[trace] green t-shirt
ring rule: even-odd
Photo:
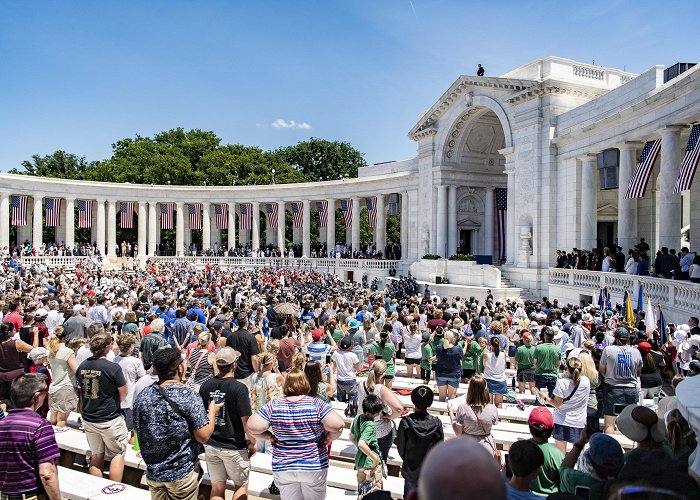
[[[421,348],[422,358],[421,356],[420,368],[426,370],[431,370],[432,366],[428,359],[435,355],[434,354],[431,344],[427,342],[422,344]]]
[[[537,361],[536,371],[536,375],[557,376],[558,374],[558,369],[561,362],[561,352],[560,348],[551,343],[544,343],[536,346],[535,349],[534,357]]]
[[[483,349],[479,347],[477,342],[477,349],[476,351],[477,355],[478,369],[478,373],[482,374],[484,370],[483,356],[484,352],[486,352],[488,348],[488,346]]]
[[[576,487],[589,488],[589,493],[588,498],[591,500],[601,499],[605,483],[604,481],[597,480],[587,473],[567,467],[560,468],[560,491],[565,493],[576,494]]]
[[[550,443],[536,443],[544,455],[544,462],[540,469],[538,476],[530,483],[530,488],[532,492],[543,496],[547,496],[551,494],[559,491],[560,481],[560,468],[564,455],[560,450]]]
[[[517,348],[515,358],[519,370],[520,369],[528,369],[534,367],[534,361],[535,347],[522,345]]]
[[[434,354],[436,351],[437,345],[442,345],[444,337],[439,338],[435,336],[430,340],[430,344]],[[437,357],[434,361],[433,359],[432,365],[434,368],[437,363]]]
[[[396,352],[396,348],[392,342],[387,340],[383,349],[379,343],[375,343],[368,347],[368,354],[379,356],[385,361],[387,365],[387,369],[384,376],[394,376],[395,372],[394,357]]]
[[[468,346],[464,356],[463,356],[461,365],[462,369],[469,370],[476,370],[478,363],[478,358],[480,350],[478,343],[479,342],[471,341]],[[459,343],[460,347],[464,348],[465,340],[461,340]]]
[[[351,428],[351,432],[355,439],[355,443],[359,444],[360,440],[364,441],[377,457],[380,455],[374,420],[366,417],[362,414],[358,414],[353,421]],[[355,470],[373,467],[373,461],[366,455],[356,445],[355,466]]]

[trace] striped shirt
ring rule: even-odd
[[[5,418],[0,421],[0,454],[3,458],[0,462],[0,490],[4,493],[16,493],[31,492],[38,489],[43,490],[38,472],[39,463],[54,462],[60,455],[53,428],[49,422],[33,411],[26,409],[11,409]]]
[[[320,341],[313,341],[306,345],[304,349],[306,354],[308,354],[312,361],[316,361],[325,362],[324,357],[327,355],[331,354],[332,350],[333,350],[332,346]]]
[[[305,396],[298,401],[292,401],[284,397],[272,400],[258,410],[258,415],[270,423],[271,430],[277,439],[277,444],[274,448],[272,460],[272,472],[295,471],[316,471],[328,468],[328,447],[319,444],[325,432],[321,421],[334,410],[329,404],[317,398]]]

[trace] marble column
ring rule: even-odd
[[[437,185],[437,209],[436,213],[437,217],[436,224],[437,224],[436,241],[436,254],[448,258],[447,251],[447,185]]]
[[[448,251],[446,257],[456,254],[458,241],[457,234],[457,186],[451,185],[448,190],[448,203],[447,210],[448,214],[447,223],[447,233]]]
[[[210,205],[209,201],[202,204],[202,250],[210,249],[212,248],[211,233],[211,228]]]
[[[96,223],[97,228],[96,239],[97,247],[101,255],[106,256],[106,225],[105,204],[105,200],[96,200],[97,224]]]
[[[627,142],[619,146],[620,154],[618,177],[618,245],[622,247],[624,254],[637,243],[637,199],[626,199],[625,194],[636,165],[636,149],[642,146],[642,142]]]
[[[256,201],[251,203],[252,209],[252,222],[251,249],[254,253],[256,251],[260,248],[259,233],[260,235],[260,217],[259,202]]]
[[[65,200],[65,245],[73,250],[75,246],[75,198],[67,197]]]
[[[107,221],[107,256],[116,257],[116,228],[117,220],[116,201],[112,200],[108,200]]]
[[[33,195],[33,210],[32,233],[32,244],[33,248],[38,249],[43,243],[42,237],[43,227],[43,209],[42,204],[43,200],[43,196],[39,195]]]
[[[137,237],[138,251],[136,255],[137,257],[141,257],[145,256],[147,251],[146,247],[147,243],[147,228],[148,222],[147,207],[147,203],[139,201],[137,209],[138,217]]]
[[[311,235],[311,208],[309,200],[303,200],[303,216],[302,239],[302,254],[307,257],[311,257],[311,243],[310,239]]]
[[[507,175],[507,201],[505,242],[506,248],[506,264],[511,266],[515,265],[515,259],[518,243],[515,225],[515,174],[514,165],[511,165],[511,169],[506,167],[505,172]],[[497,261],[499,260],[501,256],[497,256]]]
[[[597,185],[596,180],[597,170],[597,157],[593,154],[589,154],[581,158],[582,164],[581,187],[581,248],[590,250],[596,247],[597,221]]]
[[[401,260],[405,260],[408,255],[409,229],[409,193],[404,191],[401,195],[401,208],[400,231],[401,231],[400,238],[400,256],[398,256]]]
[[[361,246],[360,232],[361,210],[360,198],[356,196],[352,198],[352,212],[353,216],[351,228],[351,242],[353,254],[357,251],[359,251]]]
[[[659,234],[659,247],[665,247],[678,249],[681,241],[681,194],[673,192],[680,171],[681,159],[680,133],[684,126],[669,126],[658,131],[661,136],[660,167],[658,182],[659,196],[658,212]]]
[[[283,256],[286,245],[285,224],[285,201],[277,201],[277,210],[278,214],[277,227],[276,231],[277,233],[277,245],[281,256]]]
[[[377,249],[379,251],[384,255],[386,244],[386,232],[387,220],[385,204],[385,197],[382,193],[376,196],[376,224],[374,241]]]
[[[328,217],[326,231],[326,236],[327,250],[329,257],[335,248],[336,242],[336,199],[328,199]]]
[[[494,192],[494,187],[486,187],[484,193],[484,233],[483,231],[484,239],[483,255],[493,256],[494,242],[495,216],[494,218],[495,209]],[[495,258],[492,262],[496,262]]]
[[[176,202],[176,232],[175,251],[175,255],[180,256],[185,255],[184,243],[185,245],[184,232],[185,219],[184,214],[184,202]]]
[[[157,225],[160,223],[157,221],[158,207],[158,202],[149,202],[148,211],[148,247],[147,256],[153,256],[156,254],[157,244],[156,240],[157,236]],[[141,250],[141,245],[139,245],[139,253],[143,253]]]
[[[235,216],[237,207],[235,202],[228,202],[228,218],[227,241],[227,249],[236,248],[236,227]]]
[[[0,250],[7,249],[9,250],[10,220],[9,211],[10,213],[10,194],[6,192],[2,192],[0,195]]]

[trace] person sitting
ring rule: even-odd
[[[591,499],[597,499],[604,498],[603,493],[606,482],[615,479],[624,464],[624,456],[622,448],[618,441],[610,435],[601,433],[594,434],[589,440],[585,428],[572,448],[564,458],[561,467],[560,474],[561,480],[560,491]],[[589,442],[588,458],[593,469],[591,473],[575,469],[579,456],[587,442]]]
[[[544,460],[537,475],[530,484],[530,489],[535,493],[542,496],[546,496],[558,492],[560,481],[560,469],[564,456],[561,450],[554,445],[548,442],[552,434],[554,427],[554,422],[552,412],[544,406],[536,407],[532,410],[528,419],[528,424],[530,432],[532,436],[531,441],[537,444],[543,453]]]
[[[540,468],[544,463],[544,454],[535,442],[528,440],[516,441],[510,448],[507,457],[508,464],[513,476],[506,485],[508,500],[537,500],[542,498],[531,490],[531,483],[538,476]]]

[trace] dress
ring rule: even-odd
[[[496,406],[492,404],[488,404],[483,407],[474,407],[465,403],[459,406],[455,417],[455,421],[462,426],[463,434],[472,437],[481,443],[487,451],[492,454],[496,446],[496,443],[491,433],[492,426],[498,422],[498,410]]]

